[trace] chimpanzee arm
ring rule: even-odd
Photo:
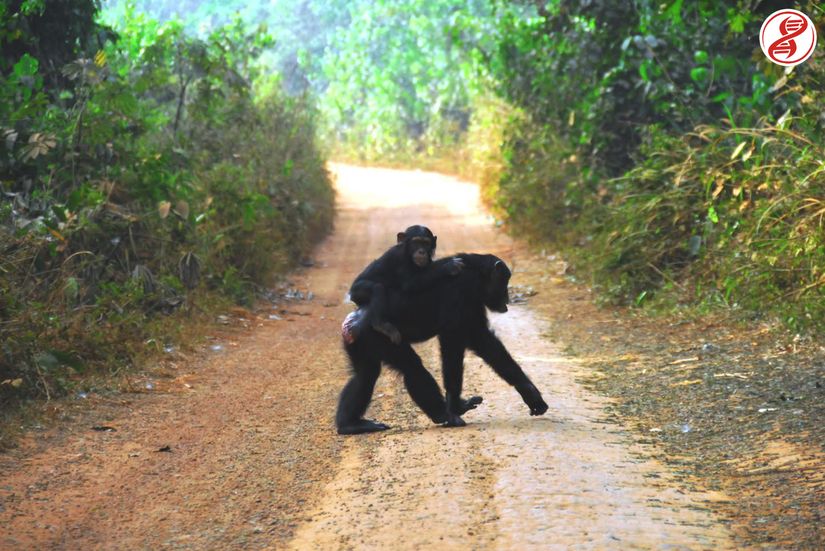
[[[400,343],[402,337],[396,326],[387,321],[388,305],[387,289],[384,285],[379,283],[372,286],[371,298],[369,303],[368,316],[371,326],[377,331],[384,334],[395,344]]]
[[[427,269],[404,279],[401,284],[401,291],[405,294],[414,293],[425,290],[430,287],[439,280],[443,278],[456,275],[461,272],[464,266],[462,259],[457,256],[452,258],[444,259],[432,265]]]
[[[369,265],[356,279],[350,289],[350,299],[361,308],[367,308],[365,321],[377,331],[384,334],[394,343],[400,343],[401,336],[397,328],[386,320],[387,316],[387,282],[393,279],[388,273],[394,262],[393,256],[403,252],[403,249],[393,248],[380,258]]]
[[[360,307],[370,304],[373,294],[373,288],[377,285],[375,282],[364,279],[358,279],[353,284],[349,292],[350,296],[350,300]]]
[[[396,251],[394,247],[379,258],[372,262],[357,276],[352,285],[349,292],[351,301],[360,307],[365,306],[371,303],[374,287],[380,284],[386,285],[391,280],[389,268],[398,261],[393,257],[398,255],[400,251]]]

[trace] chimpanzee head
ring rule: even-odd
[[[432,260],[436,246],[436,237],[427,227],[418,225],[408,227],[404,232],[397,233],[397,244],[404,244],[406,257],[410,259],[418,268],[423,268],[429,265]]]
[[[490,271],[485,273],[486,278],[484,288],[484,303],[486,307],[495,312],[503,313],[508,311],[509,296],[508,293],[508,284],[511,276],[511,272],[504,262],[500,259],[490,254]]]

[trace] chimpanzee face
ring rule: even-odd
[[[408,252],[414,264],[420,268],[426,267],[431,261],[434,250],[431,241],[424,237],[414,237],[408,241]]]
[[[508,293],[508,285],[511,274],[509,269],[502,260],[496,260],[486,282],[484,301],[486,307],[495,312],[503,313],[508,311],[509,296]]]
[[[405,253],[417,268],[423,268],[429,265],[432,260],[434,254],[436,243],[436,238],[428,228],[416,225],[408,228],[403,232],[397,233],[397,242],[405,245]]]

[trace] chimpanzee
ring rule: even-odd
[[[548,408],[538,390],[489,328],[485,307],[496,312],[506,312],[508,302],[507,287],[511,273],[502,260],[492,255],[459,254],[465,269],[454,278],[440,279],[427,289],[409,295],[393,292],[388,295],[388,319],[397,326],[405,342],[396,345],[367,325],[353,334],[352,328],[361,325],[361,319],[368,314],[359,309],[349,315],[342,328],[344,347],[352,363],[353,374],[341,394],[336,419],[339,434],[355,434],[389,429],[388,425],[364,419],[382,363],[386,363],[403,374],[406,387],[414,401],[434,422],[454,426],[464,426],[461,415],[481,402],[480,396],[465,400],[460,397],[463,380],[463,356],[468,347],[493,368],[495,372],[518,391],[529,408],[531,415],[543,415]],[[436,383],[408,342],[421,342],[439,336],[447,398],[445,402]],[[446,258],[434,262],[436,266],[452,259]]]
[[[414,225],[397,234],[397,244],[389,249],[380,257],[368,265],[365,269],[355,280],[350,290],[351,300],[360,307],[370,305],[366,311],[367,315],[363,322],[389,337],[393,343],[400,343],[401,336],[396,327],[387,321],[386,310],[387,293],[391,290],[407,295],[426,288],[441,277],[458,274],[462,267],[460,258],[440,263],[438,267],[433,266],[432,259],[436,246],[437,237],[425,226]]]

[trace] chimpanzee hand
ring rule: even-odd
[[[463,260],[459,257],[455,257],[449,262],[444,265],[446,269],[448,274],[452,276],[459,274],[463,270],[464,266]]]
[[[400,333],[396,327],[392,324],[388,322],[383,322],[385,323],[380,323],[373,326],[375,330],[385,335],[390,339],[392,343],[396,345],[400,343],[402,338]]]
[[[522,398],[529,408],[531,416],[543,415],[547,411],[548,407],[537,388],[531,383],[527,383],[527,384],[516,386],[516,390],[521,394]]]

